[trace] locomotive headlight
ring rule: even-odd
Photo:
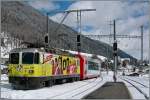
[[[29,74],[33,74],[34,72],[34,70],[29,70],[29,72],[28,70]]]

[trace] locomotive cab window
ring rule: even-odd
[[[12,64],[19,64],[19,53],[11,53],[9,58],[9,62]]]
[[[22,64],[33,64],[33,61],[34,53],[26,52],[24,53],[22,53]]]
[[[38,64],[39,62],[39,53],[25,52],[26,53],[22,53],[22,64]]]

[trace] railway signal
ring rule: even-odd
[[[47,33],[44,38],[45,46],[45,50],[48,51],[49,41],[49,37]]]
[[[114,54],[113,52],[114,56],[117,56],[117,42],[116,40],[113,44],[113,48]]]
[[[80,41],[80,35],[77,35],[77,48],[80,53],[81,42]]]
[[[45,44],[48,44],[49,43],[49,39],[47,34],[45,37]]]
[[[80,42],[80,35],[77,35],[77,42]]]

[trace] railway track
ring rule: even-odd
[[[150,88],[144,84],[143,84],[139,82],[126,77],[125,78],[139,84],[146,88]]]
[[[89,82],[87,80],[87,83],[85,84],[75,88],[62,93],[55,95],[49,98],[53,99],[57,98],[66,97],[67,99],[68,96],[73,98],[74,97],[75,97],[82,94],[83,93],[91,89],[96,86],[102,81],[103,81],[103,78],[101,77],[100,81],[99,78],[95,78],[94,80]],[[89,88],[84,88],[87,87]],[[85,80],[84,82],[86,82]],[[93,84],[94,83],[96,84]],[[92,84],[94,85],[91,85]]]
[[[72,97],[74,97],[85,92],[86,91],[91,90],[89,89],[93,88],[93,86],[91,87],[90,87],[80,92],[73,95]],[[97,86],[99,83],[99,82],[103,81],[103,77],[101,80],[97,82],[94,86]]]
[[[131,85],[135,88],[143,95],[144,95],[145,99],[147,99],[148,100],[149,98],[147,94],[141,89],[140,90],[139,86],[135,85],[135,83],[140,85],[144,88],[148,88],[149,87],[141,83],[134,80],[130,79],[126,77],[118,77],[121,79],[125,81]]]

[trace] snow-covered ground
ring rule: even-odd
[[[103,85],[106,81],[110,80],[110,81],[112,80],[111,77],[106,75],[106,73],[102,73],[103,76],[106,76],[102,78],[102,77],[92,79],[81,81],[71,83],[67,83],[59,85],[55,85],[51,87],[49,87],[33,90],[13,90],[8,82],[9,81],[3,81],[2,79],[1,86],[1,98],[18,99],[79,99]],[[113,72],[109,72],[109,75],[113,74],[111,73]],[[0,76],[2,77],[6,77],[5,74],[4,76]]]
[[[149,79],[147,78],[141,77],[137,77],[133,76],[135,77],[131,76],[133,77],[129,76],[119,76],[119,81],[123,81],[126,85],[131,94],[133,99],[146,99],[145,96],[149,97]],[[125,81],[126,79],[128,81]],[[124,78],[125,80],[123,80]]]
[[[5,82],[8,82],[8,78],[7,74],[2,74],[1,77],[2,84],[5,80]]]
[[[0,65],[1,70],[5,69],[3,68],[8,68],[8,66],[1,64]]]
[[[102,86],[105,82],[109,81],[113,81],[112,75],[113,77],[113,72],[111,71],[109,71],[108,76],[106,72],[102,72],[101,77],[87,80],[70,83],[61,84],[59,85],[55,85],[51,87],[47,87],[39,89],[33,90],[13,90],[7,80],[8,80],[7,75],[2,75],[1,88],[1,98],[16,99],[80,99],[86,95],[90,93],[96,89]],[[126,77],[122,76],[121,77],[118,73],[118,81],[122,81],[125,83],[131,94],[133,99],[145,99],[144,95],[140,93],[137,89],[127,82],[121,79],[122,78],[127,79],[127,78],[141,83],[148,87],[149,87],[149,82],[148,78],[143,78],[142,76],[138,77],[124,76]],[[148,96],[149,96],[149,89],[135,82],[130,81],[138,87]]]

